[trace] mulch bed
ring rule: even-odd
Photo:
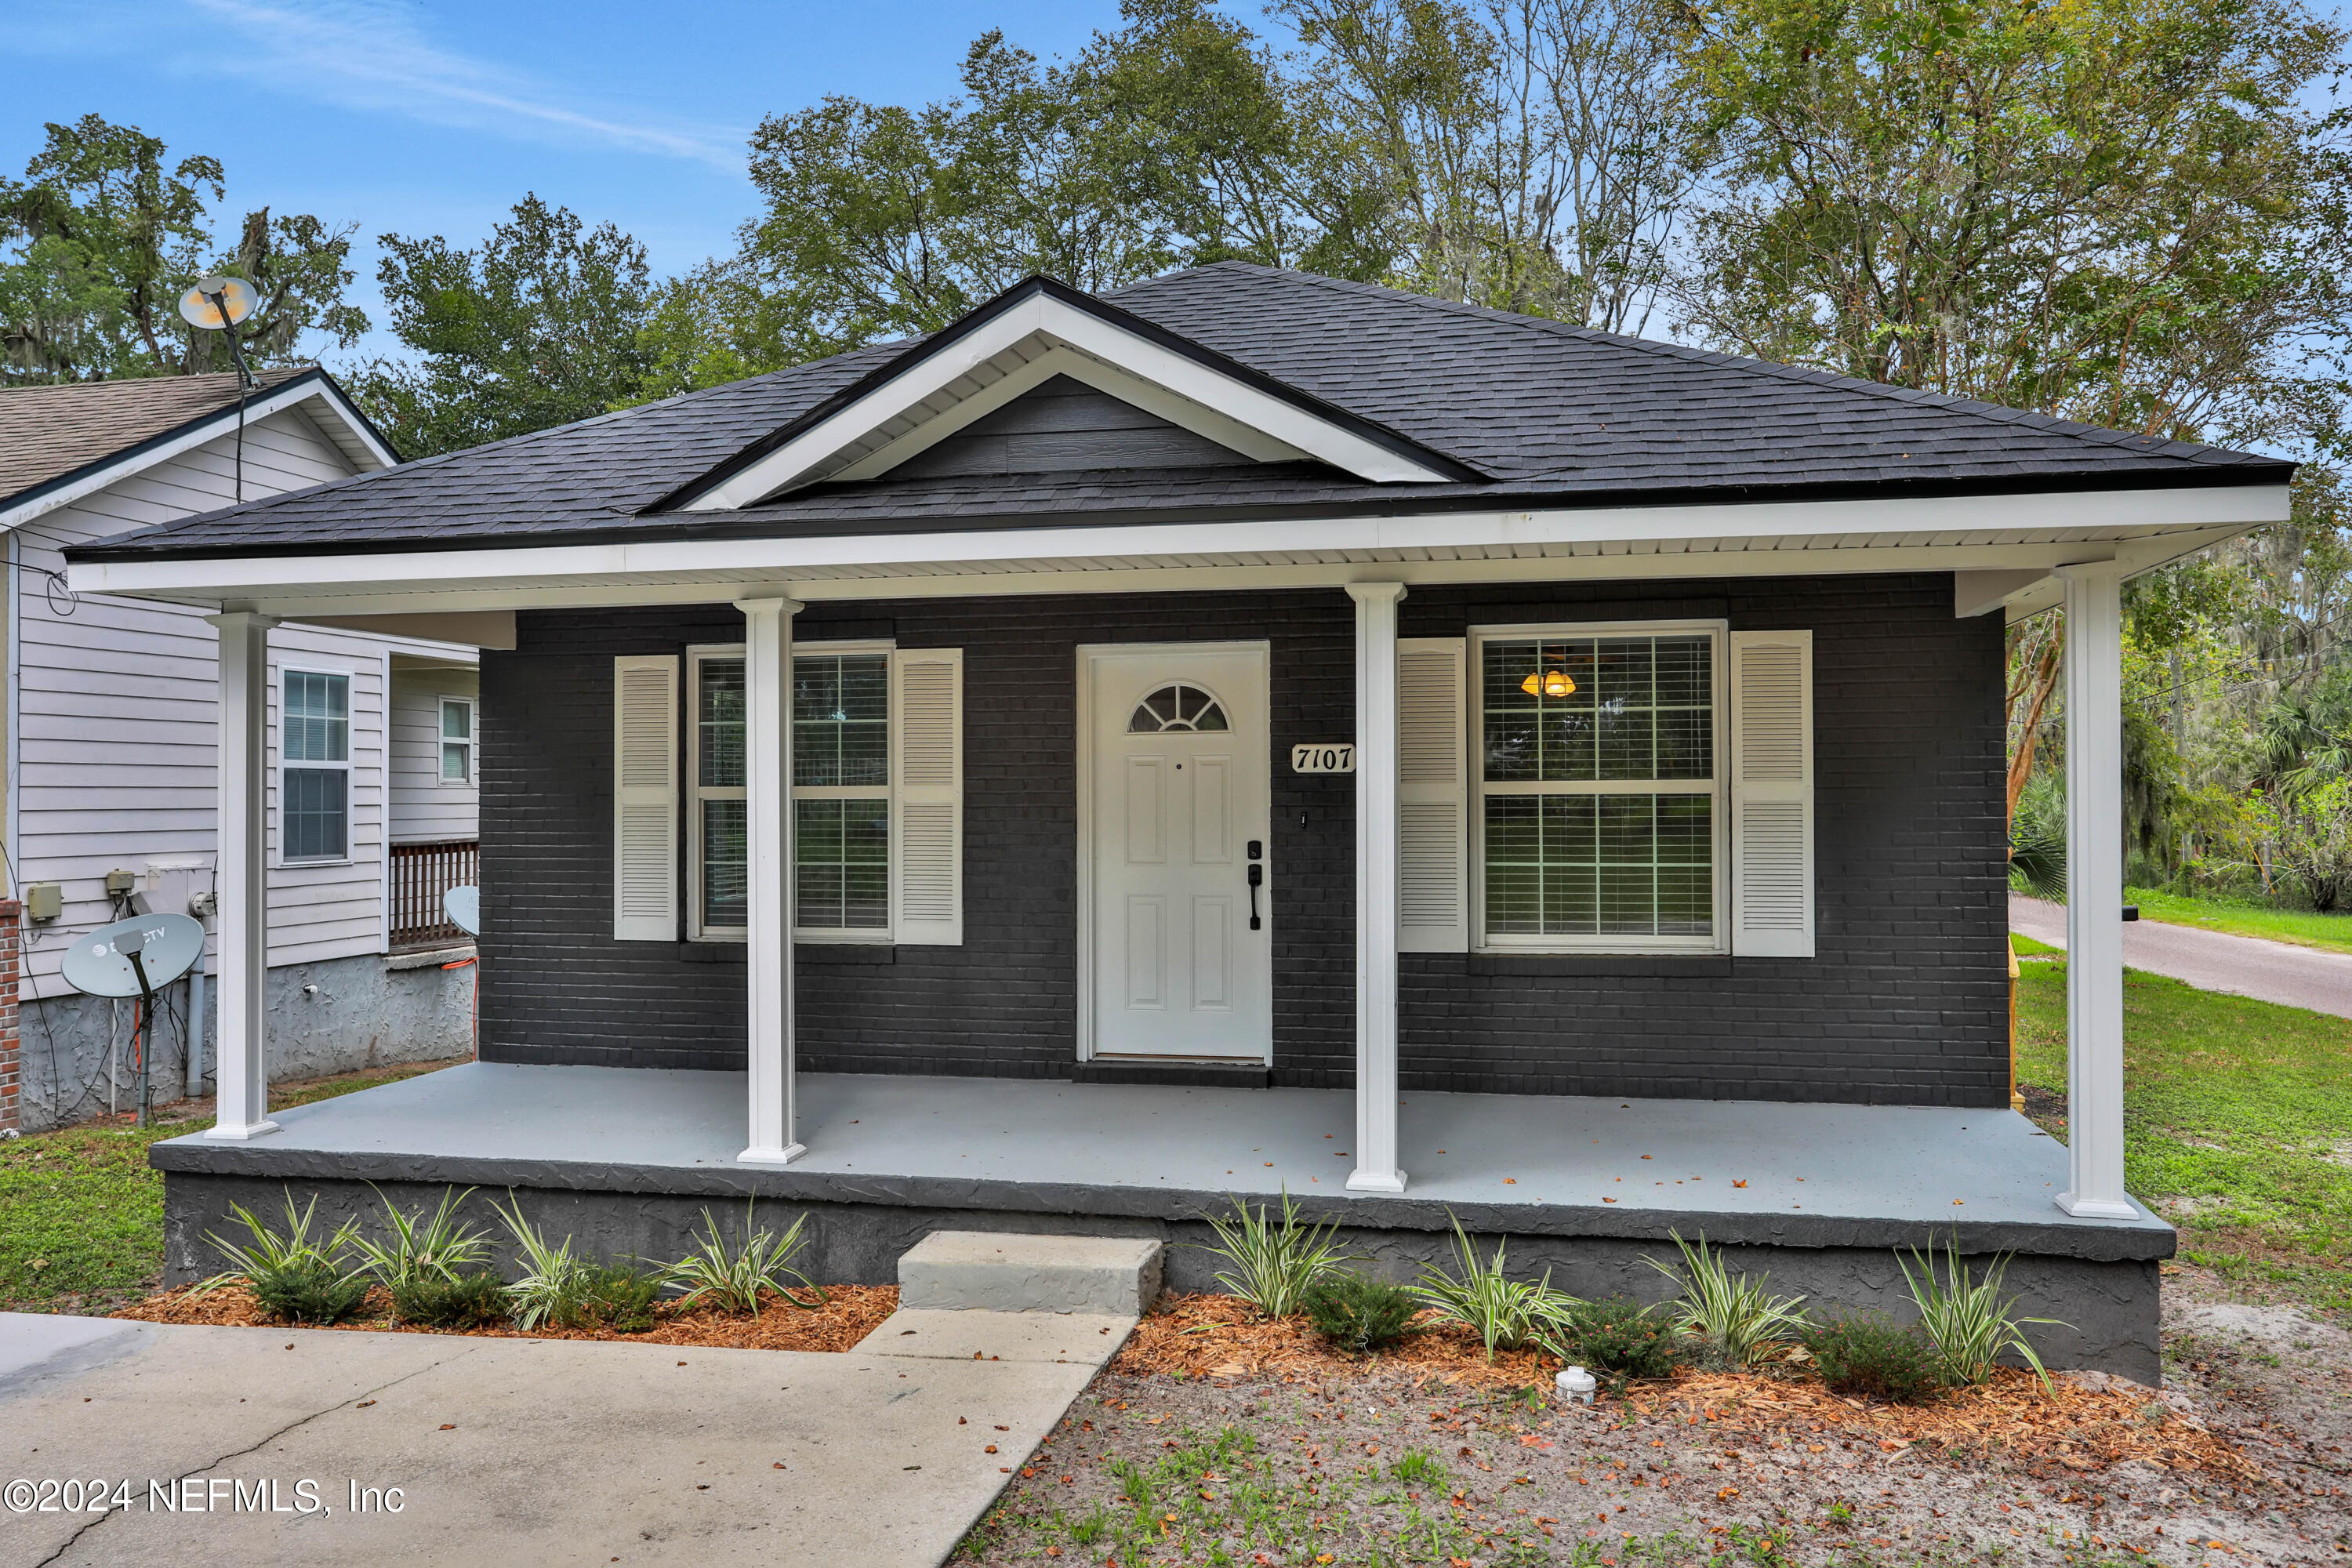
[[[704,1308],[682,1313],[657,1306],[654,1328],[633,1335],[604,1328],[571,1330],[544,1328],[526,1333],[505,1325],[465,1330],[436,1330],[392,1321],[389,1293],[373,1289],[362,1315],[332,1326],[343,1331],[459,1334],[477,1337],[605,1341],[684,1346],[847,1352],[897,1310],[897,1287],[826,1286],[826,1304],[804,1310],[775,1300],[756,1318],[734,1316]],[[246,1287],[229,1284],[198,1297],[189,1286],[166,1291],[111,1314],[116,1317],[161,1323],[281,1328],[289,1326],[264,1313]]]
[[[1829,1434],[1872,1441],[1889,1455],[1919,1444],[1950,1451],[2000,1449],[2007,1456],[2082,1472],[2135,1460],[2170,1469],[2205,1471],[2246,1487],[2263,1484],[2264,1472],[2232,1446],[2177,1412],[2150,1390],[2116,1379],[2060,1377],[2048,1394],[2030,1373],[2004,1368],[1987,1384],[1956,1390],[1923,1405],[1876,1405],[1843,1398],[1810,1376],[1796,1373],[1712,1373],[1684,1368],[1669,1381],[1633,1384],[1626,1401],[1638,1415],[1729,1431]],[[1490,1365],[1479,1340],[1459,1325],[1423,1319],[1423,1331],[1390,1349],[1359,1359],[1334,1351],[1301,1317],[1267,1321],[1231,1295],[1167,1295],[1142,1321],[1108,1370],[1121,1374],[1292,1381],[1352,1379],[1377,1371],[1433,1375],[1447,1385],[1495,1389],[1549,1386],[1559,1362],[1536,1352],[1501,1352]]]

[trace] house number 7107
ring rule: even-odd
[[[1344,744],[1295,745],[1292,753],[1293,771],[1297,773],[1352,773],[1356,768],[1356,747],[1352,742]]]

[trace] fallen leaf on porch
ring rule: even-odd
[[[1746,1179],[1734,1180],[1732,1184],[1736,1188],[1744,1188],[1748,1186],[1748,1183]]]
[[[1517,1179],[1512,1177],[1503,1178],[1504,1184],[1517,1184]]]
[[[1618,1200],[1613,1197],[1605,1196],[1601,1200],[1605,1204],[1615,1204]]]

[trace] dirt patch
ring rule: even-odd
[[[2200,1269],[2168,1271],[2165,1393],[2095,1374],[2065,1376],[2052,1398],[2021,1372],[1918,1408],[1853,1405],[1810,1379],[1687,1373],[1588,1407],[1550,1403],[1548,1363],[1511,1363],[1488,1375],[1475,1344],[1432,1334],[1414,1363],[1394,1354],[1354,1363],[1320,1349],[1298,1324],[1252,1324],[1235,1304],[1178,1298],[1154,1315],[1026,1465],[955,1562],[997,1568],[1053,1555],[1072,1562],[1409,1563],[1674,1564],[1732,1561],[1849,1565],[1865,1563],[2307,1563],[2352,1560],[2352,1336],[2289,1311],[2233,1308],[2226,1282]]]
[[[704,1347],[847,1352],[897,1310],[897,1287],[827,1286],[825,1305],[807,1311],[776,1300],[754,1319],[704,1310],[680,1312],[658,1307],[653,1329],[628,1335],[607,1329],[518,1331],[505,1326],[458,1331],[437,1330],[393,1321],[388,1293],[372,1290],[363,1315],[332,1327],[344,1331],[463,1334],[475,1337],[613,1341]],[[111,1314],[118,1318],[163,1323],[281,1328],[287,1326],[266,1316],[245,1287],[232,1285],[198,1296],[188,1286],[163,1293]]]

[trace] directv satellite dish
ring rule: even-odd
[[[114,922],[75,942],[61,963],[64,978],[82,993],[94,995],[124,998],[152,993],[186,973],[203,953],[205,931],[197,921],[183,913],[161,913]]]
[[[183,296],[178,306],[183,318],[192,325],[204,330],[221,331],[249,319],[259,300],[253,286],[242,279],[221,275],[211,275],[198,279]]]
[[[447,889],[444,898],[445,911],[451,921],[470,937],[478,937],[480,931],[479,905],[480,890],[477,885]]]

